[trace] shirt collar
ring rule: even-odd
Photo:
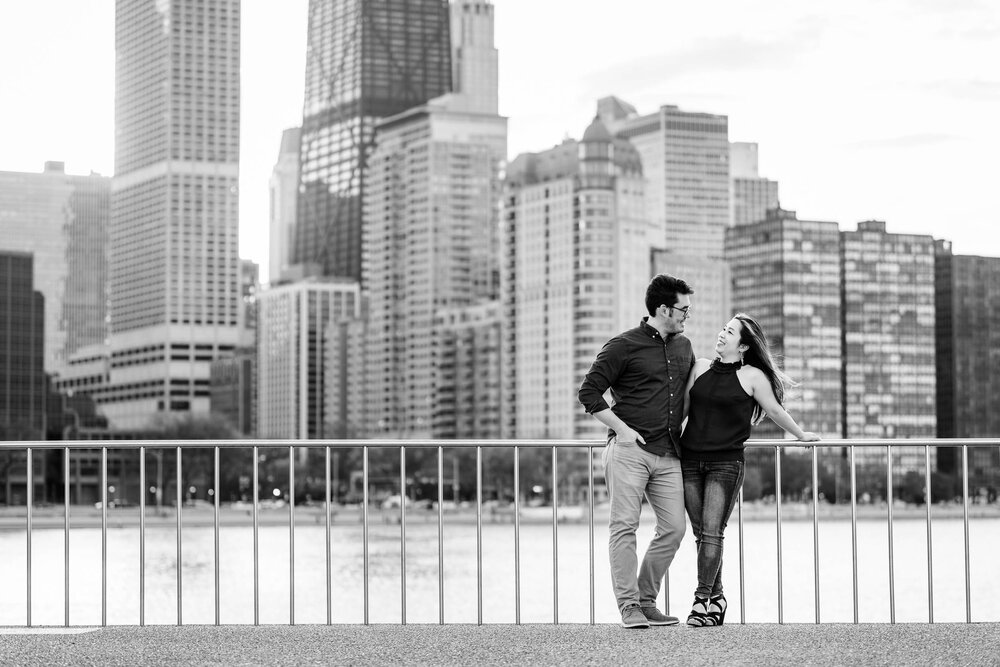
[[[655,337],[659,337],[666,341],[670,341],[677,333],[668,333],[665,338],[661,337],[657,329],[648,323],[649,316],[645,316],[641,319],[640,326],[644,333]]]

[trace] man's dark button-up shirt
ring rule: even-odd
[[[679,452],[684,390],[695,359],[690,341],[682,334],[669,334],[665,341],[655,328],[647,324],[647,317],[638,326],[609,340],[598,355],[581,386],[578,397],[588,413],[597,413],[610,407],[602,396],[609,387],[615,404],[610,408],[622,421],[641,435],[646,443],[642,448],[657,455],[663,455],[670,451]]]

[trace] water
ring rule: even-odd
[[[926,622],[928,618],[926,523],[921,520],[897,519],[893,528],[896,622]],[[772,521],[748,521],[744,523],[745,616],[746,622],[778,622],[776,527]],[[406,574],[406,623],[439,622],[437,515],[432,521],[407,521]],[[444,531],[444,616],[446,623],[477,623],[476,523],[445,523]],[[851,528],[849,520],[825,519],[820,524],[820,597],[822,622],[853,622]],[[520,616],[521,623],[552,623],[554,607],[551,524],[521,523]],[[254,623],[252,528],[224,525],[220,531],[220,619],[223,624]],[[964,528],[961,519],[941,518],[933,522],[934,621],[965,622]],[[812,521],[786,521],[782,523],[783,621],[813,623],[815,615]],[[515,623],[514,525],[486,523],[483,527],[483,623]],[[558,620],[562,623],[587,623],[590,619],[589,531],[586,522],[558,525]],[[372,522],[369,534],[369,622],[400,623],[401,619],[399,525]],[[362,525],[335,523],[332,532],[332,622],[364,622]],[[64,531],[36,528],[32,538],[32,625],[64,624]],[[890,621],[888,539],[885,521],[858,521],[859,621]],[[136,526],[108,529],[108,624],[139,624],[139,532]],[[295,623],[326,623],[325,525],[298,525],[295,530]],[[214,537],[212,527],[183,527],[183,623],[214,624]],[[70,550],[70,624],[101,624],[101,529],[72,528]],[[172,526],[146,526],[146,624],[176,624],[176,531]],[[259,527],[259,615],[261,624],[289,623],[289,542],[287,525]],[[1000,518],[979,518],[970,520],[972,621],[1000,621],[1000,569],[995,567],[995,555],[1000,549]],[[26,624],[26,538],[23,530],[0,530],[0,556],[4,564],[0,626]],[[595,525],[594,571],[595,617],[598,623],[618,621],[608,570],[606,523]],[[687,534],[670,572],[670,611],[683,617],[689,608],[695,583],[694,540]],[[727,533],[724,573],[732,623],[740,621],[739,534],[735,518]],[[640,553],[652,536],[652,526],[644,521],[639,532]]]

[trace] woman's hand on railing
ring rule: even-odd
[[[798,439],[799,441],[804,442],[810,442],[819,441],[821,438],[816,434],[812,432],[804,432]]]

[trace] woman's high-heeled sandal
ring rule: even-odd
[[[707,610],[707,625],[719,626],[723,626],[728,604],[724,596],[721,594],[710,598]]]
[[[687,619],[687,625],[694,627],[703,627],[709,624],[709,616],[708,612],[709,598],[701,598],[695,597],[692,609]]]

